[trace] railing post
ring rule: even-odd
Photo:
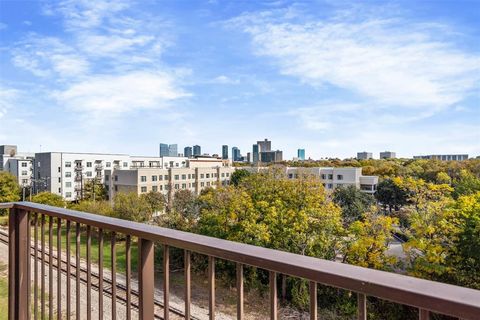
[[[9,320],[27,320],[29,316],[29,273],[28,275],[30,261],[29,252],[30,239],[28,238],[29,230],[28,211],[12,208],[9,214],[9,313]]]
[[[138,239],[139,265],[138,263],[139,295],[139,319],[154,319],[154,245],[152,241],[143,239]]]

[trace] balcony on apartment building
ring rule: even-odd
[[[191,257],[193,253],[208,257],[208,270],[206,274],[208,286],[208,319],[215,319],[215,261],[219,259],[233,262],[236,269],[236,319],[244,319],[244,266],[251,266],[268,271],[269,277],[269,319],[278,318],[277,279],[282,275],[304,279],[309,282],[310,319],[317,319],[317,285],[325,285],[350,291],[357,296],[357,319],[367,319],[367,297],[374,297],[418,309],[418,317],[423,320],[430,319],[434,313],[462,319],[480,319],[480,291],[406,276],[234,242],[103,216],[26,202],[0,204],[0,208],[9,209],[9,264],[8,268],[9,284],[9,319],[43,319],[54,314],[75,314],[79,317],[101,318],[108,301],[111,315],[116,315],[118,302],[123,304],[127,320],[134,311],[139,313],[139,319],[168,318],[173,309],[180,318],[190,319],[195,318],[191,302]],[[170,289],[170,252],[173,248],[182,249],[184,253],[184,264],[183,275],[184,297],[181,308],[172,308]],[[104,272],[104,250],[111,250],[109,265],[117,266],[117,237],[125,239],[125,282],[120,285],[115,266],[112,271]],[[138,239],[138,284],[132,285],[132,255],[133,239]],[[154,246],[163,246],[162,272],[155,271]],[[155,294],[154,276],[163,276],[161,295]],[[86,260],[80,260],[80,238],[86,239]],[[98,295],[98,301],[91,300],[93,290],[107,293]],[[98,265],[92,263],[92,252],[98,252]],[[80,288],[87,293],[86,300],[79,299]],[[57,235],[56,243],[52,243],[53,234]],[[62,236],[67,243],[62,245]],[[58,268],[62,271],[53,273]],[[54,290],[53,282],[57,283]]]

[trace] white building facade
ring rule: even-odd
[[[309,177],[317,179],[321,181],[327,191],[332,191],[338,187],[353,185],[357,188],[366,193],[373,194],[376,192],[378,183],[378,176],[366,176],[362,175],[362,168],[352,167],[309,167],[311,168],[304,167],[278,167],[284,170],[285,174],[288,179],[297,179],[303,177]],[[269,169],[266,167],[242,167],[251,172],[257,172]]]

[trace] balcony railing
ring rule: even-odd
[[[116,273],[116,234],[126,234],[126,284],[123,298],[126,305],[127,320],[131,318],[132,300],[131,238],[138,237],[138,288],[137,292],[139,319],[154,319],[155,306],[154,293],[154,244],[163,245],[163,319],[169,319],[170,306],[169,249],[173,247],[184,249],[184,279],[185,291],[183,317],[187,319],[193,318],[191,311],[191,294],[190,261],[192,252],[208,256],[209,319],[215,319],[215,258],[236,262],[237,288],[237,319],[243,319],[243,265],[269,270],[270,296],[270,319],[277,319],[277,275],[282,274],[308,280],[310,284],[310,319],[317,319],[317,283],[356,292],[358,297],[358,319],[367,319],[367,295],[418,308],[419,319],[429,319],[432,312],[464,319],[480,319],[480,291],[381,271],[375,270],[239,243],[113,218],[26,202],[0,204],[0,208],[10,208],[9,221],[9,319],[29,319],[32,311],[35,319],[43,319],[47,317],[46,305],[50,320],[53,314],[53,297],[56,293],[56,314],[76,314],[78,318],[83,311],[89,320],[92,315],[92,302],[90,293],[92,289],[92,230],[98,229],[98,272],[95,285],[102,293],[105,282],[103,268],[104,235],[111,231],[111,277],[108,281],[112,301],[111,308],[112,320],[116,317],[119,286]],[[66,259],[65,284],[61,280],[62,272],[57,272],[57,292],[53,291],[52,267],[61,270],[63,258],[53,260],[54,255],[52,239],[55,223],[57,227],[56,257],[62,257],[62,227],[66,234],[66,246],[63,255]],[[80,250],[81,226],[86,226],[86,268],[80,268]],[[84,310],[80,299],[81,272],[86,273],[87,302]],[[98,294],[98,301],[98,319],[103,317],[103,294]],[[72,305],[72,281],[76,283],[76,304]],[[70,238],[75,235],[75,256],[72,257]],[[67,293],[65,299],[61,299],[63,284]],[[30,255],[42,262],[31,264]],[[45,245],[45,234],[48,239],[48,251]],[[29,294],[33,292],[33,304]],[[44,279],[48,278],[48,289]],[[30,277],[33,273],[33,285]],[[48,266],[48,277],[45,271]],[[72,265],[73,258],[77,262]]]

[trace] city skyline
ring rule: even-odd
[[[354,157],[358,151],[367,150],[377,156],[380,151],[394,150],[399,158],[423,154],[449,154],[468,153],[472,158],[480,154],[480,92],[479,88],[480,74],[480,4],[472,1],[458,2],[375,2],[363,3],[322,1],[314,3],[278,1],[227,3],[213,1],[197,2],[161,2],[94,1],[28,2],[29,10],[21,10],[26,2],[2,1],[0,8],[0,144],[15,144],[27,152],[56,151],[119,153],[157,155],[159,142],[168,141],[179,145],[179,152],[186,146],[200,145],[203,153],[222,155],[222,145],[236,146],[246,154],[257,140],[268,137],[288,160],[296,156],[298,148],[306,148],[306,158]]]

